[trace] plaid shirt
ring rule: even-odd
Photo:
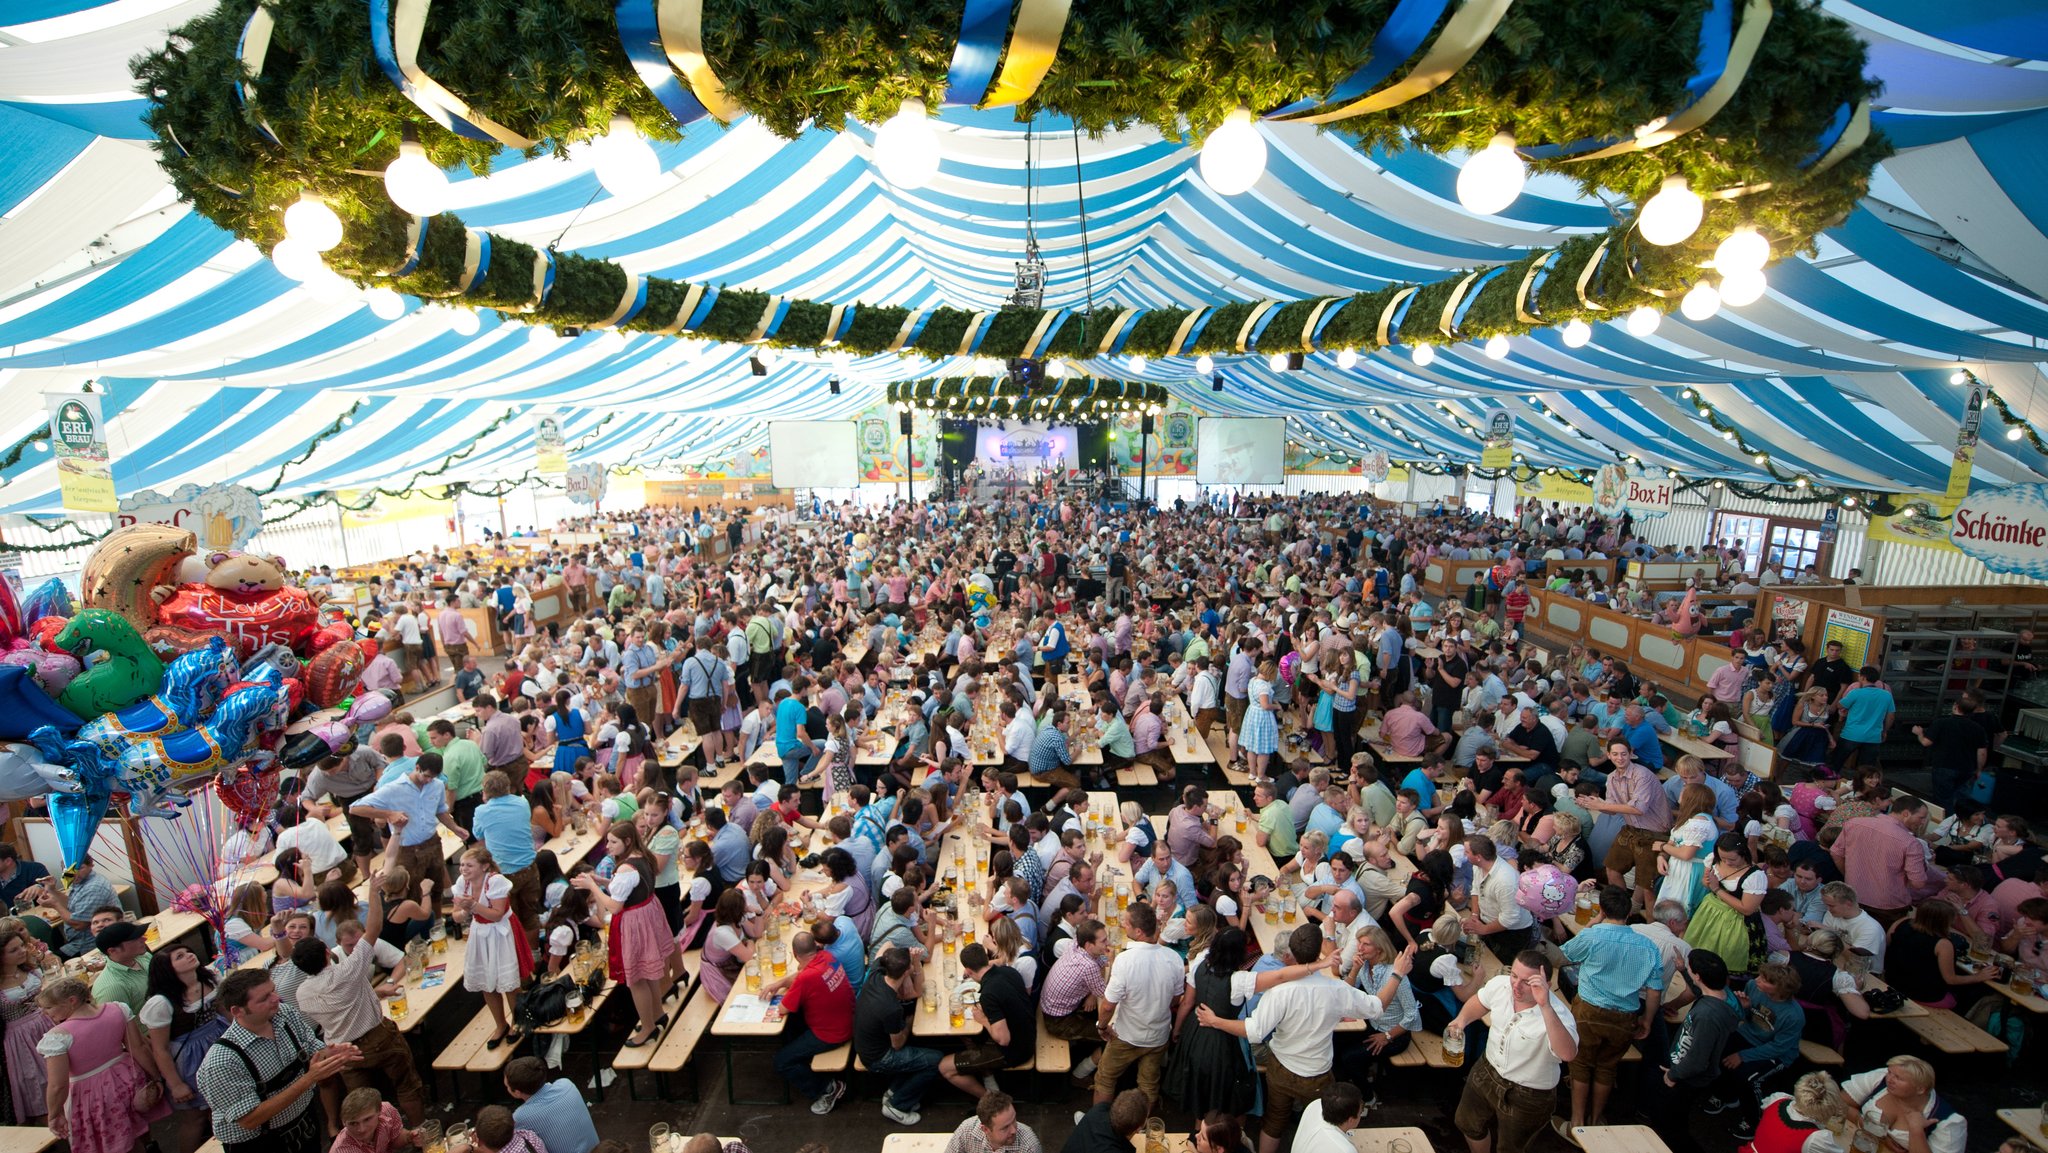
[[[1047,1017],[1064,1017],[1078,1011],[1088,996],[1101,996],[1105,988],[1105,980],[1100,959],[1076,944],[1053,964],[1045,979],[1042,995],[1042,1008]]]

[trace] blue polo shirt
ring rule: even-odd
[[[1642,1009],[1642,992],[1647,989],[1662,990],[1664,986],[1662,957],[1654,944],[1625,925],[1604,922],[1588,926],[1561,947],[1567,960],[1578,967],[1578,992],[1581,1000],[1610,1010],[1633,1013]]]
[[[1662,770],[1666,761],[1656,727],[1647,718],[1635,726],[1628,726],[1624,721],[1620,726],[1623,737],[1628,741],[1634,759],[1655,771]]]
[[[449,811],[445,784],[437,777],[423,786],[416,785],[407,777],[383,785],[356,801],[353,806],[405,813],[408,822],[400,829],[400,845],[407,847],[419,846],[435,838],[438,815]]]
[[[800,754],[804,748],[801,738],[807,718],[807,710],[800,700],[792,696],[784,698],[776,707],[775,717],[777,753],[784,758]]]
[[[537,855],[533,841],[530,804],[518,795],[506,795],[485,801],[476,810],[472,820],[472,831],[490,853],[500,871],[506,874],[515,873],[531,865]]]
[[[1889,691],[1873,685],[1864,685],[1851,689],[1843,694],[1838,703],[1846,712],[1841,731],[1841,739],[1861,743],[1880,743],[1884,736],[1883,723],[1885,718],[1896,711],[1894,699]]]

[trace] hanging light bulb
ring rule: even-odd
[[[1283,353],[1274,353],[1268,357],[1269,369],[1275,372],[1286,371],[1288,364],[1288,356]]]
[[[1626,330],[1632,335],[1640,338],[1649,336],[1656,331],[1661,321],[1661,313],[1646,304],[1631,311],[1625,321]]]
[[[1592,335],[1592,329],[1581,319],[1573,318],[1562,327],[1561,336],[1563,343],[1569,348],[1580,348],[1588,344]]]
[[[1267,156],[1267,144],[1253,123],[1251,111],[1239,107],[1202,143],[1199,156],[1199,167],[1203,179],[1213,191],[1226,196],[1241,194],[1252,188],[1263,174]]]
[[[1196,360],[1196,369],[1199,374],[1206,376],[1211,374],[1214,370],[1215,365],[1212,357],[1204,353]]]
[[[405,314],[405,303],[403,297],[393,289],[381,286],[372,289],[365,294],[365,299],[373,315],[379,319],[387,321],[395,320]]]
[[[450,326],[452,331],[461,336],[471,336],[480,331],[481,319],[476,311],[468,309],[456,309],[450,319]]]
[[[1495,135],[1487,147],[1469,156],[1460,171],[1456,183],[1456,194],[1460,203],[1468,210],[1481,215],[1490,215],[1503,211],[1515,201],[1523,189],[1527,175],[1526,165],[1515,149],[1515,140],[1511,134],[1503,132]]]
[[[1419,367],[1426,367],[1434,361],[1436,353],[1433,345],[1427,342],[1419,342],[1412,347],[1411,356],[1413,363]]]
[[[1753,303],[1761,298],[1767,285],[1766,274],[1760,270],[1727,273],[1723,276],[1718,289],[1721,302],[1726,306],[1741,307]]]
[[[1346,347],[1337,353],[1336,362],[1338,369],[1347,371],[1355,367],[1358,361],[1358,354],[1355,349]]]
[[[303,287],[316,299],[326,303],[337,303],[358,296],[358,289],[338,273],[323,264],[319,269],[303,283]]]
[[[1129,370],[1134,373],[1142,373],[1146,371],[1148,365],[1148,361],[1146,357],[1142,355],[1134,355],[1129,362]]]
[[[651,147],[626,116],[613,116],[608,134],[591,141],[590,152],[594,170],[601,186],[614,197],[638,196],[645,193],[661,176],[661,163]]]
[[[1959,369],[1952,372],[1949,378],[1949,384],[1959,386],[1967,382],[1968,378],[1967,370]]]
[[[527,339],[530,344],[539,347],[550,347],[560,342],[561,336],[551,325],[537,323],[529,326]]]
[[[284,210],[283,221],[287,238],[303,242],[316,252],[324,253],[336,247],[342,239],[343,228],[341,220],[325,202],[309,193],[302,193],[300,199]]]
[[[271,253],[271,260],[277,271],[289,279],[302,283],[326,268],[321,254],[303,241],[288,238],[277,243]]]
[[[625,334],[615,328],[599,330],[591,346],[598,351],[608,353],[616,351],[624,347],[626,340]]]
[[[1487,339],[1483,347],[1485,354],[1490,358],[1496,360],[1502,360],[1506,358],[1511,350],[1510,342],[1506,336],[1501,334],[1495,334]]]
[[[1712,318],[1720,309],[1722,301],[1719,291],[1705,280],[1700,280],[1688,291],[1681,301],[1681,312],[1688,320],[1704,321]]]
[[[1714,259],[1715,267],[1724,274],[1761,271],[1770,258],[1771,251],[1769,241],[1754,227],[1745,226],[1732,232],[1717,245]]]
[[[923,100],[912,98],[902,102],[897,113],[877,128],[874,146],[875,163],[889,184],[904,190],[914,190],[926,186],[936,174],[940,161],[939,143]]]
[[[446,206],[449,185],[446,175],[426,157],[412,127],[405,128],[399,156],[385,169],[384,182],[387,195],[398,208],[415,216],[430,217],[441,212]]]
[[[2006,432],[2006,438],[2010,441],[2017,441],[2021,440],[2024,434],[2021,427],[2016,425],[2009,428]]]
[[[1646,242],[1660,246],[1674,245],[1687,239],[1696,231],[1703,217],[1704,205],[1699,195],[1691,190],[1685,176],[1673,175],[1665,178],[1659,191],[1641,209],[1637,223],[1639,233]]]

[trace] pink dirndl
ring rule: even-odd
[[[613,980],[629,983],[636,981],[663,981],[667,975],[669,955],[676,949],[675,938],[661,904],[650,895],[620,912],[612,921],[609,948],[609,974]]]
[[[134,1094],[147,1078],[122,1045],[129,1017],[120,1004],[102,1006],[95,1015],[77,1015],[52,1028],[52,1033],[65,1032],[73,1039],[68,1055],[72,1072],[66,1114],[70,1124],[70,1145],[74,1153],[128,1153],[139,1139],[147,1137],[150,1123],[170,1116],[171,1108],[167,1098],[144,1115],[133,1110]]]

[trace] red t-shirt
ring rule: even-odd
[[[1518,587],[1515,591],[1508,593],[1504,599],[1506,616],[1511,620],[1518,622],[1524,618],[1530,603],[1531,599],[1526,590]]]
[[[821,1041],[835,1045],[849,1041],[852,1036],[855,1000],[855,993],[845,971],[828,953],[821,950],[800,970],[782,1001],[782,1008],[787,1017],[803,1012],[805,1026]]]

